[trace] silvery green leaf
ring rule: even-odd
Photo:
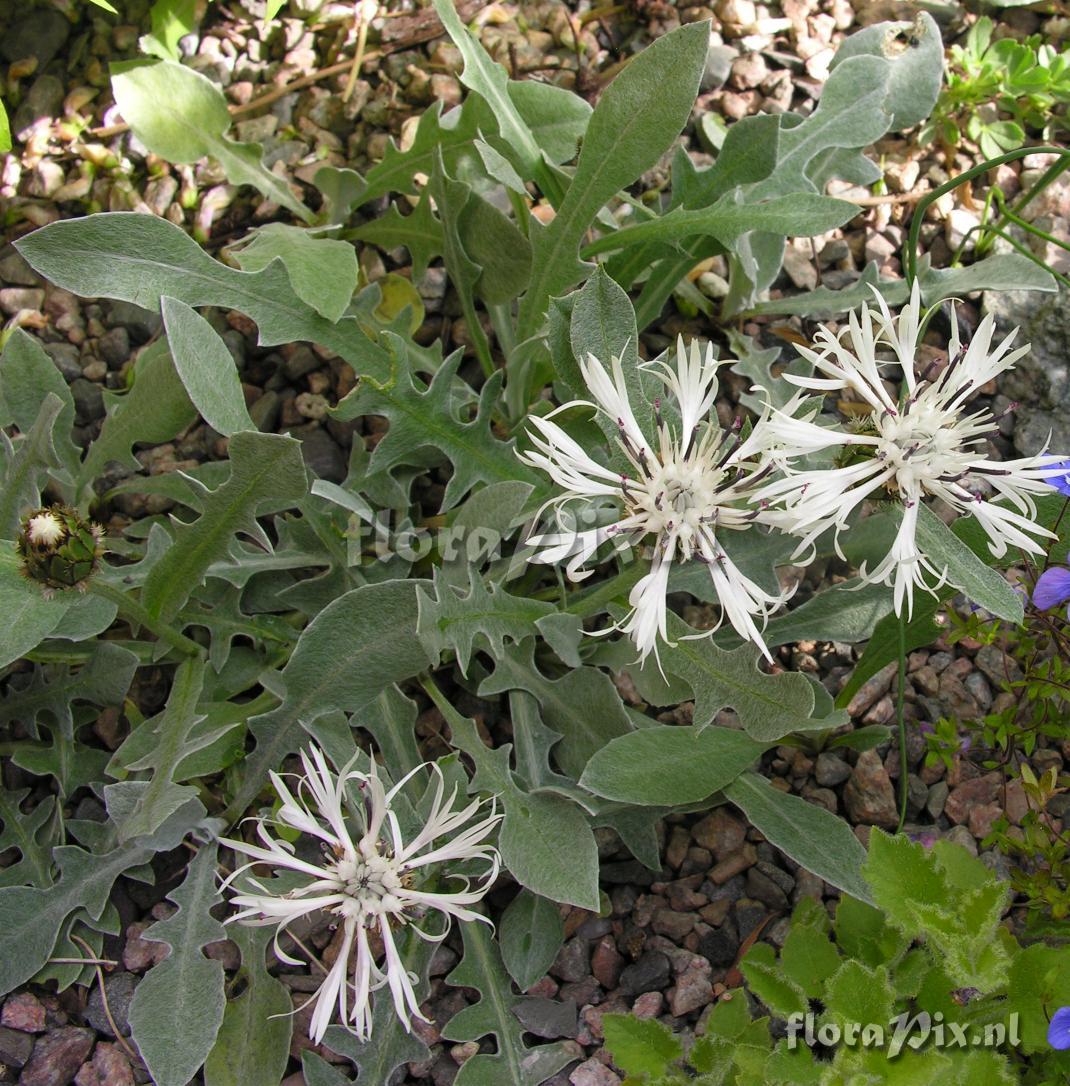
[[[223,1019],[225,1002],[223,964],[204,956],[203,947],[226,937],[225,927],[208,912],[219,899],[216,847],[203,845],[191,863],[182,885],[168,896],[179,908],[174,915],[153,925],[142,935],[146,941],[167,943],[171,951],[169,957],[151,969],[138,985],[128,1012],[132,1036],[156,1086],[186,1086],[209,1054]]]

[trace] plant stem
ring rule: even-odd
[[[897,717],[900,763],[899,798],[899,818],[896,833],[902,832],[906,821],[909,786],[906,726],[905,719],[905,687],[907,662],[906,649],[906,619],[901,613],[898,617],[898,633],[899,653],[897,699]]]
[[[203,654],[204,650],[198,643],[180,633],[148,612],[142,605],[120,590],[95,577],[90,580],[89,591],[98,597],[115,603],[120,613],[129,621],[144,627],[154,634],[162,641],[183,654],[194,656]]]
[[[917,250],[920,231],[926,209],[937,199],[961,185],[1002,164],[1035,154],[1056,154],[1062,159],[1070,159],[1070,149],[1043,145],[1019,148],[993,159],[989,159],[955,177],[927,194],[917,203],[912,218],[903,256],[903,267],[906,280],[912,284],[917,275]]]

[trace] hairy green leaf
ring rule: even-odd
[[[206,945],[225,938],[224,926],[210,915],[209,908],[219,900],[215,846],[202,846],[190,865],[184,882],[168,896],[179,908],[174,915],[153,925],[142,935],[146,941],[166,943],[171,949],[169,957],[152,969],[137,986],[129,1010],[130,1030],[156,1086],[186,1086],[209,1054],[223,1019],[225,1002],[223,965],[201,953]]]
[[[177,299],[164,296],[161,300],[161,310],[174,365],[190,399],[205,421],[218,432],[228,437],[241,430],[257,430],[247,410],[234,360],[225,344],[209,323],[193,309]]]
[[[197,795],[196,788],[175,783],[175,774],[181,760],[197,748],[191,740],[191,734],[204,717],[196,711],[204,683],[206,665],[203,659],[186,659],[177,668],[166,706],[158,718],[146,722],[143,727],[150,729],[157,741],[145,756],[127,765],[128,771],[151,770],[152,776],[134,809],[119,827],[120,840],[125,841],[154,832],[172,812]],[[203,737],[197,743],[202,747],[206,742]]]
[[[595,215],[610,199],[656,163],[687,123],[705,63],[709,41],[708,28],[701,23],[686,25],[658,39],[635,56],[603,92],[587,126],[574,177],[553,221],[546,227],[530,226],[533,250],[531,282],[519,308],[518,337],[523,341],[538,332],[551,297],[561,293],[592,270],[577,260],[580,244]]]
[[[534,639],[498,655],[495,672],[481,683],[479,692],[483,696],[514,690],[525,690],[538,700],[545,724],[562,737],[555,756],[563,771],[577,780],[592,755],[612,739],[630,732],[633,726],[622,704],[620,696],[608,675],[592,666],[567,671],[557,679],[547,678],[534,662]]]
[[[753,773],[744,773],[724,788],[724,795],[742,810],[751,823],[768,841],[806,869],[847,893],[865,902],[873,900],[862,876],[862,865],[866,858],[866,852],[845,821],[806,800],[776,790],[763,778]]]
[[[513,994],[496,945],[484,924],[473,922],[462,925],[464,955],[460,963],[447,978],[448,984],[473,988],[481,993],[480,1001],[459,1011],[442,1030],[443,1038],[452,1041],[480,1040],[492,1034],[497,1047],[496,1053],[478,1053],[465,1062],[454,1081],[457,1086],[539,1086],[554,1075],[574,1058],[569,1047],[560,1042],[532,1047],[526,1043],[522,1026],[510,1009],[517,1000]]]
[[[280,223],[269,223],[246,235],[231,250],[243,270],[249,272],[262,271],[273,259],[281,260],[289,277],[294,294],[327,320],[337,322],[345,312],[357,287],[359,272],[355,248],[348,242],[321,236],[309,230]]]
[[[445,649],[455,651],[462,674],[467,674],[477,636],[496,660],[503,656],[506,638],[515,644],[532,634],[534,625],[539,619],[555,612],[554,604],[511,595],[501,586],[484,580],[475,569],[470,567],[468,593],[463,595],[440,578],[436,569],[432,596],[418,589],[419,615],[416,633],[432,659],[437,659]]]
[[[394,580],[353,589],[326,606],[306,628],[280,677],[286,689],[280,707],[251,721],[250,728],[258,743],[246,760],[241,786],[226,813],[231,820],[240,817],[272,770],[276,769],[286,755],[298,749],[306,736],[305,728],[318,717],[338,709],[357,713],[392,684],[416,675],[431,662],[418,639],[411,635],[417,620],[417,581]]]
[[[995,935],[1008,901],[1008,886],[960,845],[940,840],[931,850],[900,835],[893,837],[874,828],[870,838],[870,852],[863,873],[872,891],[873,900],[884,912],[889,922],[909,938],[923,933],[951,981],[961,987],[976,987],[988,992],[1005,983],[1009,964],[1006,947]]]
[[[493,114],[503,141],[509,148],[525,178],[532,179],[540,162],[541,152],[529,127],[520,114],[509,93],[509,80],[505,69],[493,61],[476,38],[464,27],[451,0],[433,0],[435,9],[446,31],[461,53],[464,61],[464,67],[460,75],[461,82],[484,99]]]
[[[143,591],[143,604],[154,616],[173,619],[192,592],[203,580],[212,564],[227,557],[233,537],[240,532],[249,536],[267,551],[271,550],[270,540],[256,519],[258,513],[274,512],[297,504],[307,492],[306,474],[298,442],[289,436],[244,431],[234,435],[229,444],[231,472],[226,482],[214,490],[191,482],[202,510],[200,518],[191,523],[173,522],[174,541],[150,572]]]
[[[613,1059],[614,1064],[630,1076],[661,1076],[683,1057],[683,1047],[679,1039],[666,1026],[654,1019],[643,1019],[621,1014],[608,1014],[602,1020],[606,1046]]]
[[[522,888],[507,907],[500,920],[498,938],[504,965],[521,991],[526,991],[545,975],[556,958],[564,939],[564,929],[559,910],[553,901]]]
[[[917,524],[917,539],[919,548],[936,568],[945,572],[948,581],[963,592],[972,602],[996,616],[1020,625],[1024,617],[1023,598],[1015,592],[1003,576],[984,562],[944,524],[928,506],[923,504],[919,508]]]
[[[580,782],[583,787],[605,798],[635,804],[674,806],[697,802],[721,790],[753,764],[767,747],[740,732],[720,727],[697,728],[656,725],[616,738],[594,754],[587,765]]]
[[[14,541],[0,539],[0,612],[5,616],[0,631],[0,667],[4,667],[33,649],[55,629],[78,598],[78,593],[72,590],[58,593],[51,599],[44,598],[41,586],[22,575]]]
[[[216,158],[230,182],[239,185],[252,185],[269,198],[307,221],[313,216],[308,208],[293,195],[286,181],[264,167],[259,144],[235,142],[225,135],[232,121],[222,90],[204,76],[190,68],[170,61],[136,62],[114,65],[111,83],[116,102],[123,117],[143,144],[156,154],[173,163],[195,163],[206,157]]]
[[[11,333],[0,356],[0,417],[4,426],[14,424],[24,434],[30,434],[37,423],[46,399],[51,394],[59,399],[61,406],[52,426],[51,441],[62,467],[74,474],[81,458],[81,452],[70,437],[75,418],[74,401],[66,382],[37,339],[17,327]]]
[[[276,1086],[284,1076],[289,1058],[293,1005],[287,988],[266,970],[264,953],[272,939],[272,929],[248,927],[238,924],[229,928],[230,937],[239,947],[242,960],[238,981],[245,984],[239,995],[227,1002],[220,1028],[204,1065],[205,1086]]]
[[[268,346],[300,340],[316,343],[335,351],[360,374],[382,382],[390,379],[394,364],[386,351],[366,335],[355,316],[331,323],[295,295],[285,268],[275,261],[261,272],[240,272],[212,258],[180,228],[160,217],[131,212],[102,214],[55,222],[20,239],[16,248],[36,270],[57,285],[82,296],[118,298],[156,311],[164,294],[194,307],[213,305],[242,312],[258,325],[260,345]]]
[[[394,383],[377,389],[361,382],[331,413],[343,422],[367,414],[385,415],[391,426],[374,450],[369,467],[372,472],[387,472],[399,464],[422,463],[425,449],[436,449],[453,463],[454,471],[447,485],[442,506],[444,512],[458,503],[476,484],[516,480],[535,483],[534,473],[515,458],[512,441],[501,441],[491,431],[491,414],[501,386],[500,370],[482,386],[474,419],[461,421],[451,400],[462,352],[455,352],[435,373],[429,385],[418,384],[410,371],[399,372]]]
[[[597,851],[594,835],[582,810],[568,798],[549,792],[525,792],[518,785],[509,764],[511,743],[491,750],[484,745],[472,721],[445,705],[439,705],[450,724],[452,745],[472,757],[476,770],[469,790],[489,792],[497,796],[505,813],[499,836],[499,848],[505,865],[521,885],[552,900],[568,902],[594,911],[598,910]]]
[[[78,475],[79,489],[84,492],[104,471],[108,464],[114,461],[137,471],[142,467],[130,450],[135,443],[157,444],[169,441],[196,419],[197,412],[182,383],[165,341],[159,339],[140,353],[134,365],[132,386],[123,394],[103,393],[108,412],[97,438],[90,447]]]
[[[60,872],[55,885],[43,888],[18,886],[0,888],[0,993],[7,993],[33,976],[44,966],[72,913],[78,911],[93,921],[99,920],[107,905],[113,884],[120,875],[150,861],[156,852],[175,848],[193,824],[205,813],[200,802],[179,811],[152,837],[96,855],[72,844],[58,847],[52,853]],[[109,813],[116,812],[109,803]]]

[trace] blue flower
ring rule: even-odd
[[[1052,1048],[1060,1051],[1070,1049],[1070,1006],[1063,1006],[1056,1011],[1050,1022],[1047,1037],[1048,1043]]]
[[[1043,572],[1039,577],[1033,592],[1032,601],[1034,606],[1040,610],[1046,610],[1059,605],[1070,600],[1070,569],[1063,567],[1051,567]]]
[[[1057,474],[1048,475],[1046,481],[1060,493],[1070,497],[1070,459],[1068,459],[1051,465],[1052,468],[1057,469]]]

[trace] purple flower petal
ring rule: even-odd
[[[1070,1006],[1064,1006],[1057,1010],[1051,1020],[1048,1031],[1047,1038],[1049,1044],[1053,1049],[1060,1050],[1070,1049]]]
[[[1046,482],[1055,488],[1060,493],[1070,497],[1070,459],[1068,459],[1050,466],[1057,471],[1055,474],[1050,475],[1046,478]]]
[[[1043,572],[1038,580],[1033,593],[1032,601],[1034,606],[1040,610],[1045,610],[1058,605],[1070,599],[1070,569],[1059,567],[1053,567]]]

